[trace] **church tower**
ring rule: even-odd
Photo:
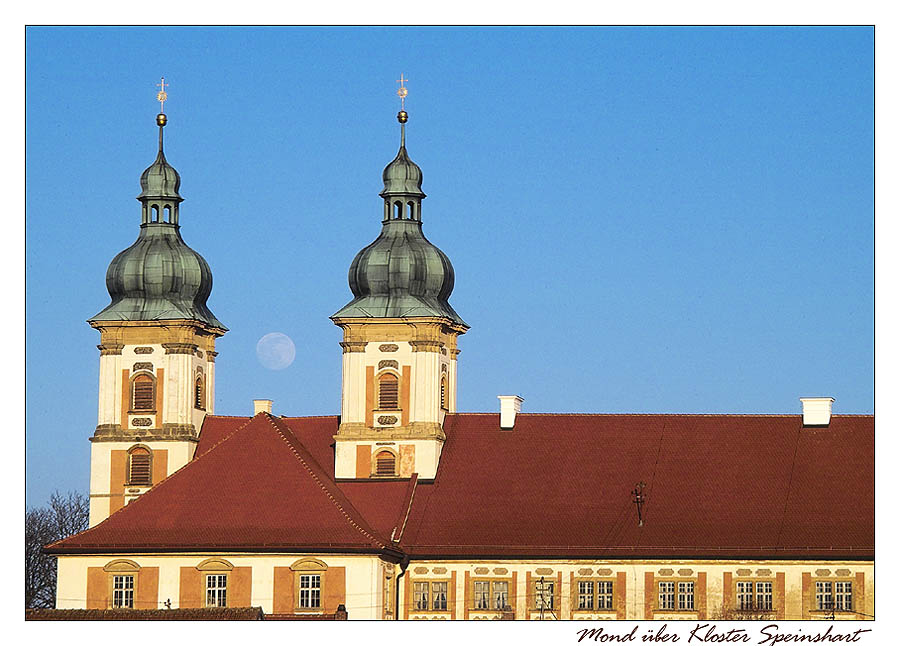
[[[383,171],[383,227],[377,239],[358,253],[349,269],[349,283],[354,299],[330,318],[343,330],[343,354],[341,422],[335,440],[335,478],[409,477],[416,472],[421,479],[434,478],[445,438],[443,427],[444,415],[456,411],[458,339],[469,328],[448,303],[454,284],[454,272],[448,257],[424,237],[422,230],[422,170],[409,158],[405,144],[405,126],[409,117],[402,104],[407,92],[401,76],[400,101],[400,150]]]
[[[155,119],[160,131],[157,159],[141,174],[141,223],[137,240],[113,259],[105,275],[111,303],[87,322],[101,334],[98,424],[91,440],[90,523],[92,527],[191,460],[205,414],[213,414],[214,396],[215,339],[228,331],[205,305],[212,288],[212,274],[205,260],[183,242],[180,232],[180,175],[167,161],[163,151],[165,84],[163,80],[158,98],[161,110]]]

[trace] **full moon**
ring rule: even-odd
[[[293,362],[295,358],[296,352],[295,346],[291,338],[284,334],[277,332],[265,334],[258,342],[256,348],[256,353],[259,361],[266,368],[272,370],[281,370],[290,366]]]

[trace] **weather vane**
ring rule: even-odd
[[[164,77],[161,77],[161,83],[156,86],[160,88],[160,90],[157,95],[157,99],[160,103],[160,113],[164,113],[164,104],[167,99],[167,94],[165,91],[167,85],[165,82]]]
[[[405,99],[408,94],[408,89],[404,85],[405,82],[408,82],[409,78],[404,78],[403,74],[401,74],[401,78],[396,82],[400,83],[400,88],[398,88],[397,93],[401,100],[401,111],[405,110]]]

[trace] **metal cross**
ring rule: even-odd
[[[164,112],[164,104],[167,99],[167,94],[165,91],[165,89],[168,84],[165,83],[164,77],[161,77],[161,83],[156,86],[160,88],[160,91],[157,95],[157,99],[160,103],[160,113]]]
[[[403,85],[410,80],[408,78],[404,78],[403,74],[401,74],[401,78],[396,82],[400,83],[400,87],[397,91],[397,95],[401,98],[401,110],[404,110],[405,98],[408,93],[408,89]]]

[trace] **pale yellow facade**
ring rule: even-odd
[[[141,592],[146,607],[202,607],[202,595],[185,593],[184,585],[198,585],[186,573],[203,572],[205,562],[224,562],[235,571],[247,567],[246,590],[233,592],[266,613],[321,613],[323,609],[296,609],[295,580],[290,579],[280,588],[275,579],[289,568],[341,572],[337,584],[330,589],[332,612],[338,603],[344,605],[350,619],[394,619],[397,606],[400,620],[494,620],[503,618],[503,611],[479,606],[475,594],[476,586],[500,582],[508,592],[507,620],[670,620],[760,619],[785,620],[816,619],[861,620],[874,617],[874,564],[870,561],[761,561],[682,560],[678,561],[570,560],[411,561],[405,570],[374,555],[288,554],[245,554],[200,552],[183,554],[60,556],[57,608],[111,607],[111,600],[98,593],[104,576],[111,576],[116,563],[124,561],[153,574],[150,586]],[[767,612],[739,612],[737,582],[772,582],[772,610]],[[851,582],[853,611],[817,610],[817,582]],[[660,609],[660,582],[692,582],[692,609]],[[580,581],[611,582],[611,609],[599,608],[596,594],[593,610],[580,609],[579,585]],[[446,591],[446,608],[433,609],[434,599],[430,596],[427,609],[421,608],[415,593],[417,584],[440,583]],[[536,585],[553,585],[542,610]],[[295,565],[308,562],[318,564],[310,567]]]

